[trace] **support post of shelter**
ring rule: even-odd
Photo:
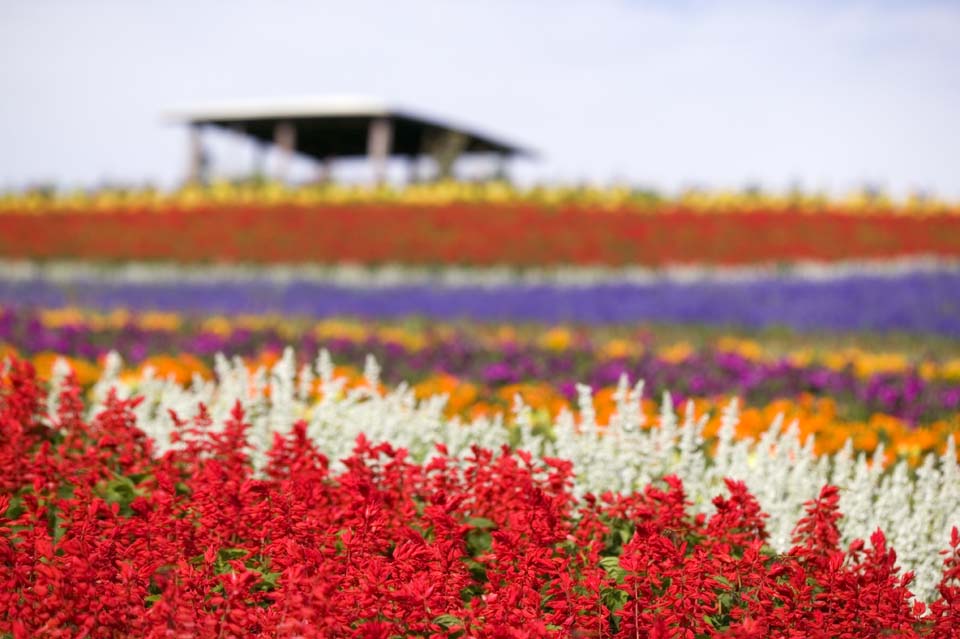
[[[266,146],[258,141],[254,141],[253,149],[252,162],[251,178],[257,181],[264,179],[265,175],[265,161],[267,150]]]
[[[454,166],[457,160],[465,150],[469,141],[468,137],[462,132],[451,130],[437,131],[427,139],[426,147],[435,162],[437,169],[436,180],[441,181],[454,179]]]
[[[200,125],[193,124],[189,128],[189,162],[187,174],[187,181],[191,183],[203,183],[206,160],[202,142],[202,133]]]
[[[416,184],[420,182],[419,156],[415,155],[411,155],[408,159],[408,184]]]
[[[393,138],[393,127],[390,119],[378,118],[370,121],[368,136],[368,155],[373,170],[374,182],[379,183],[386,181],[387,161],[391,153]]]
[[[332,156],[328,156],[317,162],[316,168],[315,181],[318,184],[325,185],[331,183],[333,179],[333,163],[334,159]]]
[[[494,181],[505,182],[509,181],[508,166],[508,161],[509,159],[507,155],[502,153],[497,153],[495,161],[495,169],[493,177]]]
[[[277,173],[277,177],[280,181],[286,179],[296,146],[296,128],[291,122],[278,122],[274,128],[274,142],[280,153],[278,161]]]

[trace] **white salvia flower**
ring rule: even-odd
[[[876,465],[872,467],[868,464],[865,452],[859,454],[855,466],[853,476],[846,489],[841,491],[840,506],[844,515],[841,528],[843,534],[841,539],[844,544],[849,544],[853,539],[860,538],[866,539],[873,532],[870,528],[872,519],[874,515],[873,505],[876,495],[878,480],[878,473]]]
[[[678,434],[677,427],[677,417],[674,411],[673,402],[670,393],[665,391],[663,394],[660,414],[659,419],[659,428],[654,429],[655,452],[659,454],[665,454],[673,449]]]
[[[61,357],[57,357],[54,362],[49,383],[49,391],[47,395],[47,415],[50,425],[54,425],[57,418],[57,413],[59,409],[59,400],[64,388],[64,383],[72,370],[67,360]]]
[[[947,513],[940,510],[948,504],[938,504],[939,490],[941,478],[935,454],[931,453],[925,457],[922,465],[917,469],[912,512],[909,523],[911,530],[905,534],[901,532],[894,547],[902,561],[905,557],[919,574],[913,586],[916,590],[924,592],[935,590],[938,580],[935,576],[943,558],[938,556],[922,554],[931,539],[943,536],[943,527],[942,516]]]
[[[854,469],[853,463],[854,453],[853,442],[851,438],[848,438],[839,452],[833,455],[833,463],[831,471],[831,484],[838,486],[841,490],[841,496],[852,480]]]
[[[100,379],[94,386],[92,390],[92,400],[89,412],[87,417],[92,417],[101,412],[107,399],[110,390],[115,389],[121,394],[122,387],[118,385],[118,379],[123,367],[123,362],[121,356],[115,351],[111,351],[106,355]]]
[[[721,415],[720,425],[718,430],[717,443],[717,447],[714,456],[714,465],[721,468],[727,468],[731,463],[733,450],[735,439],[735,432],[736,426],[739,422],[739,403],[737,398],[733,398],[724,409]]]
[[[583,434],[595,437],[598,433],[598,426],[596,422],[596,416],[591,387],[587,385],[578,383],[576,386],[578,407],[580,415],[580,423]]]
[[[270,420],[270,430],[284,434],[288,433],[299,416],[296,404],[296,365],[294,353],[292,347],[287,347],[284,351],[283,356],[275,364],[271,370],[269,383],[271,403]]]
[[[645,475],[643,470],[652,466],[653,456],[646,437],[638,436],[645,420],[642,408],[643,380],[639,381],[633,388],[629,388],[627,376],[622,374],[614,397],[616,401],[616,409],[610,420],[607,437],[611,444],[623,450],[632,450],[636,463],[619,468],[619,484],[632,490],[649,482],[651,478]]]
[[[372,391],[374,390],[379,386],[381,369],[373,355],[368,354],[366,358],[363,375],[366,383]]]
[[[318,355],[315,366],[318,374],[323,383],[328,383],[334,379],[334,366],[329,353],[326,349],[321,349]]]
[[[707,414],[696,419],[693,401],[689,399],[685,407],[683,424],[680,431],[679,456],[676,464],[677,474],[683,477],[705,477],[706,458],[702,451],[704,440],[702,434],[708,418]]]
[[[613,399],[615,403],[615,410],[610,419],[607,432],[608,435],[619,438],[622,434],[633,430],[630,412],[630,389],[627,374],[623,373],[619,377],[617,387],[613,395]]]
[[[307,402],[312,397],[313,391],[313,383],[315,379],[313,370],[309,364],[304,364],[301,368],[298,376],[297,393],[297,399],[301,402]]]
[[[533,416],[532,409],[523,400],[520,394],[516,393],[513,398],[512,410],[514,427],[518,429],[519,433],[519,443],[518,447],[533,452],[538,452],[529,448],[533,440]]]
[[[623,428],[625,432],[632,433],[638,433],[646,424],[646,416],[642,408],[643,395],[645,388],[645,384],[643,380],[638,380],[628,395],[625,406],[626,414],[622,419]]]

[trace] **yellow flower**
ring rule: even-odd
[[[46,326],[50,328],[58,328],[66,326],[82,324],[85,319],[85,314],[76,308],[68,307],[60,309],[51,309],[43,310],[39,313],[41,322]]]
[[[567,349],[571,346],[573,336],[570,330],[565,327],[559,326],[550,329],[539,338],[539,343],[542,347],[552,351],[563,351]]]
[[[426,346],[426,339],[421,335],[411,331],[398,327],[383,327],[377,330],[377,335],[381,341],[399,344],[412,351],[420,350]]]
[[[803,349],[801,350],[795,350],[790,352],[787,356],[787,361],[792,365],[798,367],[807,367],[813,360],[813,353],[808,349]]]
[[[956,380],[960,380],[960,358],[952,358],[943,363],[941,370],[941,374],[945,379]]]
[[[106,326],[115,329],[119,329],[127,325],[131,320],[131,313],[125,309],[115,309],[105,316],[103,317],[103,321]]]
[[[906,357],[902,355],[893,353],[859,353],[853,358],[853,363],[855,371],[860,377],[868,377],[875,374],[884,373],[902,372],[909,368],[909,363]]]
[[[202,330],[216,334],[224,337],[229,335],[232,333],[233,327],[230,321],[224,317],[220,316],[213,316],[204,320],[201,325]]]
[[[601,352],[604,357],[612,359],[624,358],[636,356],[643,352],[643,348],[641,344],[620,338],[612,338],[603,345]]]
[[[739,338],[727,336],[720,338],[717,342],[717,349],[726,352],[735,353],[747,359],[754,360],[759,360],[763,358],[764,353],[763,349],[759,343],[753,340]]]
[[[314,334],[319,340],[330,339],[348,339],[354,341],[361,341],[367,338],[368,332],[362,325],[358,323],[339,320],[324,320],[316,324],[314,328]]]
[[[693,354],[694,350],[690,343],[682,341],[667,347],[662,348],[656,353],[661,360],[671,363],[676,363],[681,362],[687,359]]]
[[[139,317],[139,326],[145,330],[164,331],[177,331],[181,325],[181,319],[178,314],[169,312],[144,312]]]
[[[936,362],[925,361],[919,365],[918,370],[921,377],[926,380],[930,380],[934,379],[938,376],[939,372]]]

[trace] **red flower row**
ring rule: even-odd
[[[556,264],[659,265],[674,263],[747,264],[763,262],[876,258],[919,254],[960,256],[960,217],[944,215],[925,217],[877,213],[866,217],[838,210],[817,213],[768,211],[699,213],[678,208],[647,215],[632,210],[598,211],[575,207],[552,209],[530,205],[479,205],[417,206],[397,204],[310,206],[228,206],[191,210],[84,212],[56,215],[0,215],[0,256],[20,258],[67,258],[135,260],[289,262],[335,262],[543,266]]]
[[[14,363],[0,398],[0,632],[12,637],[448,637],[875,637],[879,636],[955,638],[960,630],[960,536],[955,528],[937,601],[928,606],[910,600],[910,574],[899,575],[895,556],[878,530],[868,547],[858,540],[846,552],[838,547],[837,488],[825,487],[796,529],[794,549],[780,556],[764,546],[764,514],[742,483],[728,481],[729,497],[716,497],[713,517],[689,516],[681,483],[673,477],[633,495],[571,496],[571,464],[516,452],[475,449],[465,461],[450,459],[444,450],[425,466],[410,462],[404,451],[359,440],[343,474],[331,475],[327,459],[311,446],[301,422],[287,438],[277,438],[264,473],[255,475],[244,452],[246,424],[239,406],[220,434],[209,434],[207,417],[179,423],[182,448],[155,459],[130,410],[137,401],[111,400],[105,411],[88,424],[75,385],[63,392],[54,429],[39,411],[41,391],[28,364]]]

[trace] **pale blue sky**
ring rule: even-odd
[[[839,192],[869,181],[898,195],[919,187],[950,198],[960,198],[960,2],[738,2],[486,1],[420,0],[400,2],[141,2],[105,1],[1,3],[0,25],[0,189],[42,181],[89,187],[103,180],[171,184],[184,174],[185,132],[160,120],[165,107],[218,100],[358,93],[447,116],[538,149],[543,160],[516,167],[523,180],[626,182],[672,191],[690,185],[737,188],[752,184],[779,191],[793,184]],[[215,159],[225,172],[248,167],[251,151],[224,138],[211,141]]]

